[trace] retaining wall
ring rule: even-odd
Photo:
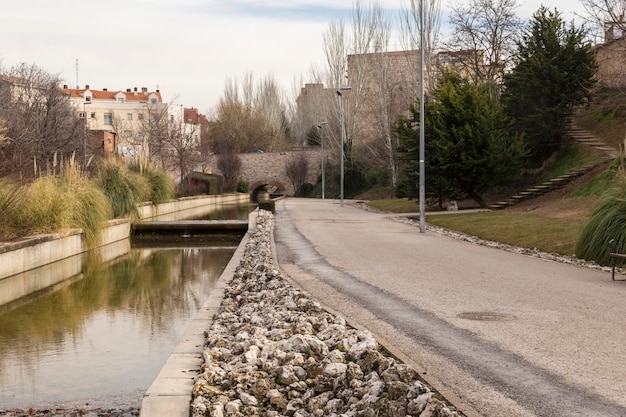
[[[81,229],[73,229],[60,233],[48,234],[25,238],[16,241],[0,243],[0,281],[8,277],[87,252],[92,248],[87,247]],[[204,213],[224,204],[246,204],[249,200],[248,194],[227,194],[227,195],[192,197],[169,201],[158,205],[148,204],[143,204],[138,208],[140,220],[157,218],[161,220],[173,220]],[[130,238],[131,219],[126,218],[109,221],[102,232],[99,248]]]

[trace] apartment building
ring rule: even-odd
[[[167,131],[168,103],[163,103],[162,96],[159,90],[151,91],[144,87],[140,88],[129,88],[125,90],[110,91],[106,88],[99,90],[93,89],[88,85],[83,88],[69,88],[65,84],[62,89],[62,93],[66,94],[85,123],[85,127],[88,132],[98,131],[115,133],[117,152],[125,156],[131,157],[139,154],[154,131],[158,129]]]

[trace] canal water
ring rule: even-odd
[[[204,303],[239,243],[241,236],[206,236],[145,242],[128,242],[131,250],[113,263],[104,264],[86,255],[80,260],[84,266],[82,273],[69,277],[58,285],[0,308],[0,409],[57,407],[68,408],[86,405],[109,408],[140,406],[143,393],[151,383],[184,333],[191,320]],[[236,216],[247,219],[247,210],[239,211]]]

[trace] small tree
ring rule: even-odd
[[[229,192],[235,191],[237,185],[237,181],[242,167],[242,162],[239,156],[234,152],[227,152],[218,156],[217,165],[218,168],[224,177],[224,191]]]
[[[474,200],[482,207],[487,206],[482,194],[491,187],[501,184],[519,173],[525,153],[522,136],[513,132],[511,120],[505,115],[501,106],[485,88],[474,84],[455,73],[446,72],[443,76],[441,84],[435,94],[435,100],[425,107],[425,133],[427,157],[427,169],[426,180],[431,187],[440,192],[453,193],[460,191]],[[419,143],[419,130],[413,128],[419,119],[419,112],[413,109],[413,119],[399,126],[399,133],[402,138],[405,151],[405,160],[418,161]],[[418,166],[414,161],[412,167]]]
[[[294,194],[298,194],[299,191],[302,185],[306,182],[306,178],[308,174],[309,164],[308,160],[304,153],[300,153],[296,156],[292,156],[286,163],[285,167],[285,171],[287,176],[291,182],[294,190]]]

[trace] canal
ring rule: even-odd
[[[103,264],[91,255],[79,255],[82,271],[47,289],[0,307],[0,409],[57,407],[70,408],[88,404],[92,406],[110,408],[140,406],[143,395],[182,336],[191,320],[202,306],[233,254],[241,238],[241,234],[154,237],[126,242],[130,250],[114,262]],[[226,215],[211,214],[212,219],[247,218],[249,208],[238,208]],[[70,260],[58,263],[58,268],[64,268]],[[33,270],[31,279],[37,279],[38,270]]]

